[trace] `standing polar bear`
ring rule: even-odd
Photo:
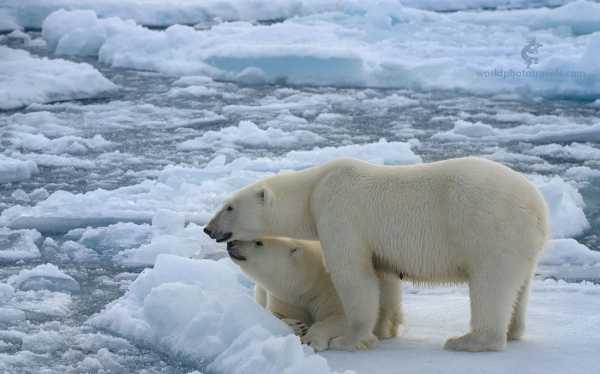
[[[301,339],[318,351],[327,350],[330,340],[344,334],[347,328],[347,322],[342,305],[336,292],[330,276],[325,269],[320,243],[316,241],[295,240],[284,238],[261,238],[254,241],[228,241],[227,250],[232,260],[241,267],[242,271],[256,282],[256,296],[257,302],[282,319],[301,321],[303,325],[311,325]],[[373,332],[379,339],[394,338],[402,321],[400,297],[401,282],[398,275],[384,270],[377,270],[380,288],[388,290],[387,294],[390,298],[381,298],[377,321]]]
[[[469,157],[409,166],[378,166],[352,159],[341,159],[302,171],[269,177],[245,188],[230,197],[205,228],[207,234],[219,241],[250,240],[265,236],[278,236],[321,241],[327,270],[330,274],[348,320],[348,328],[345,334],[332,340],[329,348],[344,350],[369,349],[378,341],[372,332],[376,322],[380,293],[374,262],[391,269],[411,280],[426,283],[445,283],[468,282],[471,306],[471,330],[463,336],[449,339],[445,345],[446,349],[465,351],[497,351],[505,349],[507,339],[519,339],[523,333],[531,279],[538,259],[549,237],[548,211],[543,198],[536,188],[521,174],[493,161]]]

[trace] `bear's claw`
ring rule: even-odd
[[[306,334],[308,330],[308,326],[305,322],[298,320],[287,318],[282,318],[282,321],[286,323],[293,330],[296,335],[301,337],[305,335],[307,335]]]

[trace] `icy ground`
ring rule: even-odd
[[[489,36],[467,40],[473,63],[465,71],[485,62],[490,51],[503,58],[499,63],[522,64],[517,55],[524,37],[535,31],[563,58],[547,64],[579,61],[582,69],[597,50],[598,25],[593,2],[579,1],[567,8],[521,10],[508,16],[504,11],[437,13],[407,9],[391,14],[406,21],[385,25],[386,12],[365,17],[364,11],[320,14],[335,2],[305,2],[305,12],[281,0],[281,16],[304,15],[273,27],[289,37],[295,29],[305,48],[287,49],[287,57],[303,52],[319,57],[325,50],[305,36],[306,24],[317,24],[324,36],[360,52],[359,61],[380,62],[401,44],[411,56],[412,73],[428,90],[413,84],[390,88],[345,87],[338,83],[354,71],[340,69],[333,82],[338,86],[263,84],[278,74],[292,74],[287,82],[330,76],[332,66],[318,62],[293,76],[296,59],[274,62],[266,57],[282,47],[268,37],[268,25],[226,23],[210,30],[177,28],[150,30],[120,19],[103,20],[102,15],[130,17],[129,2],[95,1],[95,13],[57,12],[46,22],[43,31],[15,31],[0,38],[0,106],[0,162],[0,373],[188,373],[198,370],[211,373],[326,373],[352,370],[358,373],[470,372],[589,373],[597,369],[600,318],[600,113],[598,79],[565,86],[552,82],[532,83],[526,91],[509,86],[469,82],[460,93],[434,79],[462,68],[461,50],[447,45],[446,30],[460,30],[462,40],[473,34]],[[408,323],[401,338],[383,343],[375,352],[314,354],[250,299],[251,284],[224,255],[224,247],[208,241],[201,227],[226,195],[257,179],[280,172],[305,168],[340,156],[352,156],[383,164],[408,164],[467,155],[481,155],[506,163],[527,174],[543,193],[551,209],[553,240],[538,268],[529,315],[530,327],[525,342],[511,343],[505,353],[475,355],[442,351],[443,340],[468,328],[468,298],[465,288],[421,288],[405,285],[405,310]],[[81,8],[82,1],[31,2],[20,12],[0,8],[0,27],[40,26],[55,7]],[[154,19],[159,24],[191,23],[182,18],[165,18],[159,3],[134,20]],[[496,1],[416,2],[424,9],[451,3],[462,8],[495,7]],[[427,30],[410,43],[387,38],[396,28]],[[236,58],[222,65],[228,75],[207,66],[201,59],[220,53]],[[452,63],[428,65],[440,47]],[[231,35],[256,41],[236,50]],[[253,20],[253,13],[238,12],[238,18]],[[483,86],[496,95],[478,96]],[[366,26],[371,33],[369,38],[357,31]],[[240,61],[241,52],[257,58]],[[504,47],[492,44],[506,38]]]

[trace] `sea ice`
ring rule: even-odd
[[[583,209],[585,205],[583,198],[576,187],[564,181],[561,177],[557,176],[550,178],[546,178],[534,175],[529,177],[533,182],[541,191],[548,205],[550,213],[550,220],[553,238],[567,238],[576,236],[581,234],[591,226],[586,217]]]
[[[239,280],[241,273],[228,261],[192,260],[170,255],[159,255],[154,268],[143,272],[131,286],[126,294],[88,322],[94,326],[111,331],[139,343],[153,348],[191,364],[203,367],[210,365],[210,369],[225,373],[253,373],[258,366],[264,372],[293,372],[332,373],[325,360],[302,347],[299,340],[286,325],[256,304],[247,288]]]
[[[591,125],[574,123],[568,123],[563,119],[557,118],[555,122],[545,123],[525,124],[507,128],[498,128],[488,124],[480,122],[473,122],[462,120],[457,120],[451,130],[434,134],[432,138],[436,140],[461,142],[463,141],[490,142],[494,143],[499,142],[508,142],[519,141],[536,143],[571,142],[578,142],[592,141],[600,139],[600,124],[596,123]],[[565,148],[565,152],[571,151],[571,155],[582,148],[575,146],[575,148]],[[537,151],[540,152],[545,148],[538,148]]]
[[[201,168],[182,166],[168,166],[158,173],[158,180],[147,180],[135,185],[121,187],[113,190],[104,190],[100,189],[80,194],[64,191],[56,191],[46,199],[32,207],[14,206],[4,210],[0,216],[0,223],[15,228],[27,228],[36,227],[44,232],[63,232],[79,227],[105,225],[120,221],[149,222],[159,209],[175,210],[185,216],[187,221],[191,221],[201,224],[205,223],[217,206],[232,192],[260,178],[289,170],[299,170],[341,157],[353,157],[380,164],[410,164],[422,161],[420,157],[414,154],[410,144],[401,142],[388,142],[383,139],[379,142],[335,147],[316,147],[311,150],[301,151],[291,151],[279,157],[262,157],[256,158],[240,157],[229,162],[222,156],[218,156]]]
[[[39,172],[38,168],[36,163],[30,160],[26,161],[11,158],[0,154],[0,183],[5,183],[16,182],[28,179]]]
[[[255,24],[248,22],[219,22],[207,30],[198,30],[188,26],[174,25],[163,31],[151,30],[117,18],[100,18],[92,11],[58,11],[49,15],[43,26],[43,32],[51,50],[59,54],[98,55],[99,61],[112,66],[158,71],[173,75],[207,75],[222,80],[240,80],[247,83],[276,82],[292,84],[373,86],[454,90],[464,90],[479,94],[520,93],[524,95],[562,96],[596,98],[600,93],[599,67],[596,63],[600,36],[596,33],[600,28],[594,20],[600,16],[600,6],[592,1],[579,0],[561,7],[514,10],[507,12],[460,12],[445,14],[404,7],[393,1],[375,5],[366,2],[357,7],[340,7],[331,12],[296,17],[274,24]],[[529,69],[521,54],[530,39],[535,37],[542,45],[538,64]],[[464,36],[457,45],[455,36],[457,32]]]
[[[151,241],[136,248],[127,249],[118,253],[114,258],[115,262],[122,265],[135,267],[144,266],[153,266],[158,255],[163,254],[169,254],[187,257],[203,258],[220,252],[223,253],[224,249],[222,245],[218,245],[204,234],[201,227],[192,223],[185,225],[185,216],[176,212],[167,210],[159,210],[152,219],[152,237]]]
[[[5,227],[0,227],[0,262],[12,262],[20,260],[34,259],[40,257],[40,253],[37,245],[40,241],[42,236],[37,230],[11,230]]]
[[[312,132],[303,130],[287,131],[271,127],[269,127],[263,130],[253,123],[249,121],[240,121],[237,127],[229,127],[223,128],[217,131],[206,131],[201,137],[185,141],[178,145],[178,149],[185,150],[212,148],[228,146],[261,146],[290,148],[296,146],[310,145],[317,144],[324,141],[324,138]]]
[[[52,291],[57,291],[76,292],[80,290],[79,283],[72,277],[66,274],[53,264],[47,263],[48,264],[39,265],[34,268],[29,270],[25,269],[21,271],[17,274],[8,278],[8,282],[17,289],[25,291],[34,290],[40,290],[44,289]]]
[[[564,265],[594,265],[600,263],[600,252],[591,250],[582,244],[573,239],[556,239],[551,241],[542,258],[540,261],[540,266],[551,265],[549,266]]]
[[[0,46],[0,110],[14,109],[34,103],[44,103],[56,101],[92,98],[109,94],[118,88],[90,65],[83,63],[76,63],[60,59],[52,59],[35,57],[26,51]]]

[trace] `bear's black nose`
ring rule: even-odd
[[[209,228],[204,228],[203,232],[204,230],[204,234],[205,232],[208,236],[212,237],[212,235],[210,234],[212,234],[211,230],[207,229]]]

